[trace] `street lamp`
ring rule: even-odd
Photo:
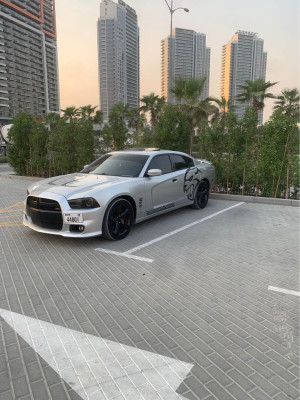
[[[170,31],[170,71],[169,84],[169,88],[168,93],[170,89],[173,79],[173,70],[172,49],[173,45],[172,40],[172,34],[173,16],[174,12],[181,9],[185,11],[185,12],[189,12],[189,10],[188,8],[180,7],[173,9],[173,0],[170,0],[170,5],[167,0],[165,0],[165,4],[166,3],[170,13],[171,18]]]

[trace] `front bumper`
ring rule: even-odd
[[[79,210],[71,209],[66,198],[60,195],[49,192],[45,192],[35,197],[46,199],[53,200],[59,203],[61,211],[62,223],[59,229],[51,229],[42,226],[38,223],[35,223],[27,211],[27,201],[26,199],[23,220],[23,225],[28,227],[38,232],[67,237],[78,238],[84,238],[102,235],[102,225],[104,214],[104,208],[102,207],[91,209],[85,209]],[[81,213],[84,221],[77,224],[70,224],[65,222],[63,217],[66,212],[68,214],[72,213],[76,214]],[[38,216],[38,214],[44,212],[48,219],[51,214],[34,208],[30,214]],[[84,227],[83,231],[73,231],[75,225]],[[57,218],[53,215],[53,219]],[[35,196],[31,194],[30,196]]]

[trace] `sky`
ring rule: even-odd
[[[284,88],[300,88],[300,0],[173,0],[173,8],[184,7],[189,9],[189,14],[179,9],[173,15],[173,27],[189,29],[206,34],[207,47],[211,47],[210,96],[220,97],[221,64],[222,45],[228,42],[237,30],[257,32],[260,38],[264,39],[264,49],[268,54],[266,81],[279,82],[270,91],[278,95]],[[100,15],[100,0],[56,0],[56,16],[61,109],[73,105],[77,107],[88,104],[99,106],[98,73],[97,44],[97,21]],[[140,97],[153,92],[161,96],[161,40],[168,36],[170,29],[170,13],[164,0],[124,0],[137,12],[140,31]],[[273,100],[268,100],[265,107],[264,120],[268,119],[272,112]]]

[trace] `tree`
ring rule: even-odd
[[[258,79],[254,81],[246,80],[245,85],[239,85],[238,87],[244,91],[235,97],[242,102],[250,102],[251,106],[255,111],[258,116],[258,112],[264,108],[264,102],[266,98],[272,98],[276,97],[271,93],[266,92],[271,87],[278,83],[276,82],[271,83],[270,81],[266,82],[262,79]],[[256,161],[256,172],[257,172],[255,189],[256,197],[258,194],[258,190],[259,168],[259,161],[260,137],[260,133],[258,129],[256,129],[256,136],[257,140],[256,153],[257,154]]]
[[[81,117],[81,119],[86,120],[90,120],[90,121],[94,119],[93,115],[97,107],[96,106],[86,105],[87,106],[83,106],[78,109],[78,113]]]
[[[146,95],[141,98],[141,103],[145,103],[140,108],[140,110],[146,113],[146,112],[150,112],[150,122],[152,127],[152,131],[155,136],[156,122],[156,121],[161,111],[163,106],[165,103],[165,98],[154,94],[155,93],[151,93],[148,95]]]
[[[101,110],[97,110],[95,113],[93,121],[96,125],[97,124],[101,125],[103,122],[103,112]]]
[[[36,176],[47,177],[49,172],[48,142],[49,136],[49,131],[46,126],[42,123],[39,122],[34,124],[30,139],[31,145],[31,171],[32,175]]]
[[[92,117],[89,117],[92,119],[81,120],[76,124],[74,134],[75,132],[75,148],[74,155],[76,159],[76,171],[83,169],[84,165],[89,164],[94,160],[94,148],[95,144]]]
[[[236,96],[237,100],[243,102],[249,102],[256,112],[264,108],[264,102],[266,98],[272,98],[276,97],[271,93],[266,92],[271,87],[278,83],[276,82],[271,83],[270,81],[266,82],[262,79],[258,79],[254,81],[248,80],[245,81],[245,85],[239,85],[238,88],[244,91]]]
[[[185,80],[182,78],[175,80],[175,84],[173,89],[171,90],[178,102],[176,106],[178,110],[184,110],[187,116],[190,132],[190,140],[189,153],[192,154],[193,148],[193,140],[195,129],[202,120],[208,119],[208,116],[214,112],[215,108],[210,102],[210,98],[201,101],[200,98],[206,79],[205,77],[201,79],[193,79]]]
[[[155,145],[160,148],[173,150],[187,152],[189,148],[189,127],[186,115],[185,115],[184,111],[178,111],[173,105],[167,104],[164,108],[162,112],[157,120],[157,130],[156,134],[154,138]]]
[[[213,115],[212,120],[213,121],[216,119],[221,119],[223,122],[226,118],[226,115],[230,112],[234,111],[234,106],[232,100],[233,99],[228,99],[227,101],[225,97],[221,97],[221,99],[211,97],[210,100],[216,103],[217,106]]]
[[[50,131],[49,138],[49,142],[48,146],[50,163],[49,166],[49,175],[55,175],[71,173],[76,171],[77,163],[76,159],[77,151],[81,150],[76,148],[76,123],[72,122],[68,122],[63,118],[61,118],[55,128]]]
[[[277,101],[276,99],[274,109],[282,109],[283,111],[288,117],[295,118],[299,121],[300,121],[300,97],[299,90],[296,88],[292,89],[287,89],[283,90],[281,95],[277,96]]]
[[[80,114],[79,109],[78,109],[74,106],[70,106],[63,110],[64,109],[60,110],[64,113],[63,114],[62,118],[70,122],[77,119],[77,118]]]
[[[10,147],[8,155],[8,159],[10,164],[15,170],[19,175],[28,175],[33,173],[32,168],[32,145],[31,140],[32,134],[34,127],[34,118],[32,115],[25,113],[20,113],[13,118],[12,123],[13,125],[10,130],[8,136],[13,143]]]
[[[112,150],[113,144],[113,138],[112,131],[109,125],[107,124],[105,124],[102,129],[99,142],[100,148],[100,152],[102,153],[106,153]]]
[[[60,118],[59,114],[54,112],[52,112],[44,116],[43,120],[45,121],[46,125],[50,131],[51,130],[54,129],[54,128],[58,122]]]
[[[134,109],[129,109],[127,113],[127,121],[128,127],[135,130],[136,131],[138,131],[139,126],[141,122],[141,114],[139,109],[137,108],[132,108]]]
[[[298,155],[299,143],[299,131],[297,125],[297,119],[289,117],[284,110],[280,108],[275,110],[267,123],[263,126],[263,130],[261,152],[261,157],[262,169],[261,167],[262,180],[264,183],[264,191],[265,195],[275,197],[279,194],[284,193],[287,199],[289,196],[289,189],[292,184],[296,190],[299,185],[299,159]]]
[[[115,105],[111,110],[109,114],[109,128],[110,126],[113,142],[113,146],[114,150],[120,150],[124,149],[127,136],[128,130],[126,126],[126,121],[129,109],[128,105],[124,105],[124,104],[120,102]]]

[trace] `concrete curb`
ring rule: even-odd
[[[41,180],[45,178],[38,177],[22,176],[12,174],[8,173],[7,174],[3,173],[1,174],[0,172],[0,178],[15,179],[29,180],[30,181]]]
[[[292,206],[296,207],[300,207],[300,201],[298,200],[291,199],[273,198],[263,197],[247,196],[237,195],[227,194],[211,193],[210,196],[211,199],[225,200],[236,201],[241,201],[249,203],[267,204],[274,205]]]

